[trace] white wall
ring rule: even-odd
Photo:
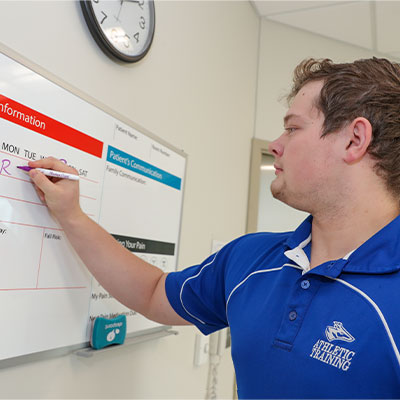
[[[189,155],[183,214],[182,236],[179,258],[181,267],[197,263],[210,253],[212,239],[227,241],[245,232],[245,226],[250,148],[250,141],[254,131],[254,120],[259,19],[248,1],[222,1],[156,2],[156,32],[152,47],[145,59],[135,65],[120,65],[107,58],[96,45],[85,24],[78,1],[0,1],[0,41],[17,52],[184,151]],[[193,368],[194,328],[179,328],[180,335],[107,352],[85,360],[72,354],[0,370],[1,398],[204,398],[207,373],[207,367]],[[233,371],[229,354],[225,354],[222,360],[219,377],[219,397],[228,398],[232,395]]]

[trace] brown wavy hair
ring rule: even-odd
[[[325,119],[323,127],[322,137],[336,132],[358,117],[363,117],[369,120],[372,126],[372,139],[367,152],[376,160],[375,172],[383,178],[389,191],[397,197],[400,197],[400,64],[392,62],[386,59],[374,57],[370,59],[363,59],[348,63],[334,63],[329,59],[306,59],[297,66],[294,73],[292,90],[287,98],[289,103],[302,87],[309,82],[321,80],[323,84],[320,95],[316,100],[316,108],[323,112]]]

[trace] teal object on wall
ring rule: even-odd
[[[104,317],[98,317],[94,320],[90,344],[95,349],[100,349],[112,345],[119,344],[123,344],[126,336],[126,326],[127,324],[125,315],[121,315],[112,319],[102,318]]]

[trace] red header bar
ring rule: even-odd
[[[18,125],[75,148],[100,158],[102,157],[103,143],[98,140],[64,124],[19,103],[0,94],[0,117]]]

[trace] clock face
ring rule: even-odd
[[[139,60],[146,54],[150,47],[153,38],[155,22],[154,4],[152,0],[89,0],[85,1],[80,1],[85,19],[92,34],[96,41],[106,53],[126,62],[135,62]]]

